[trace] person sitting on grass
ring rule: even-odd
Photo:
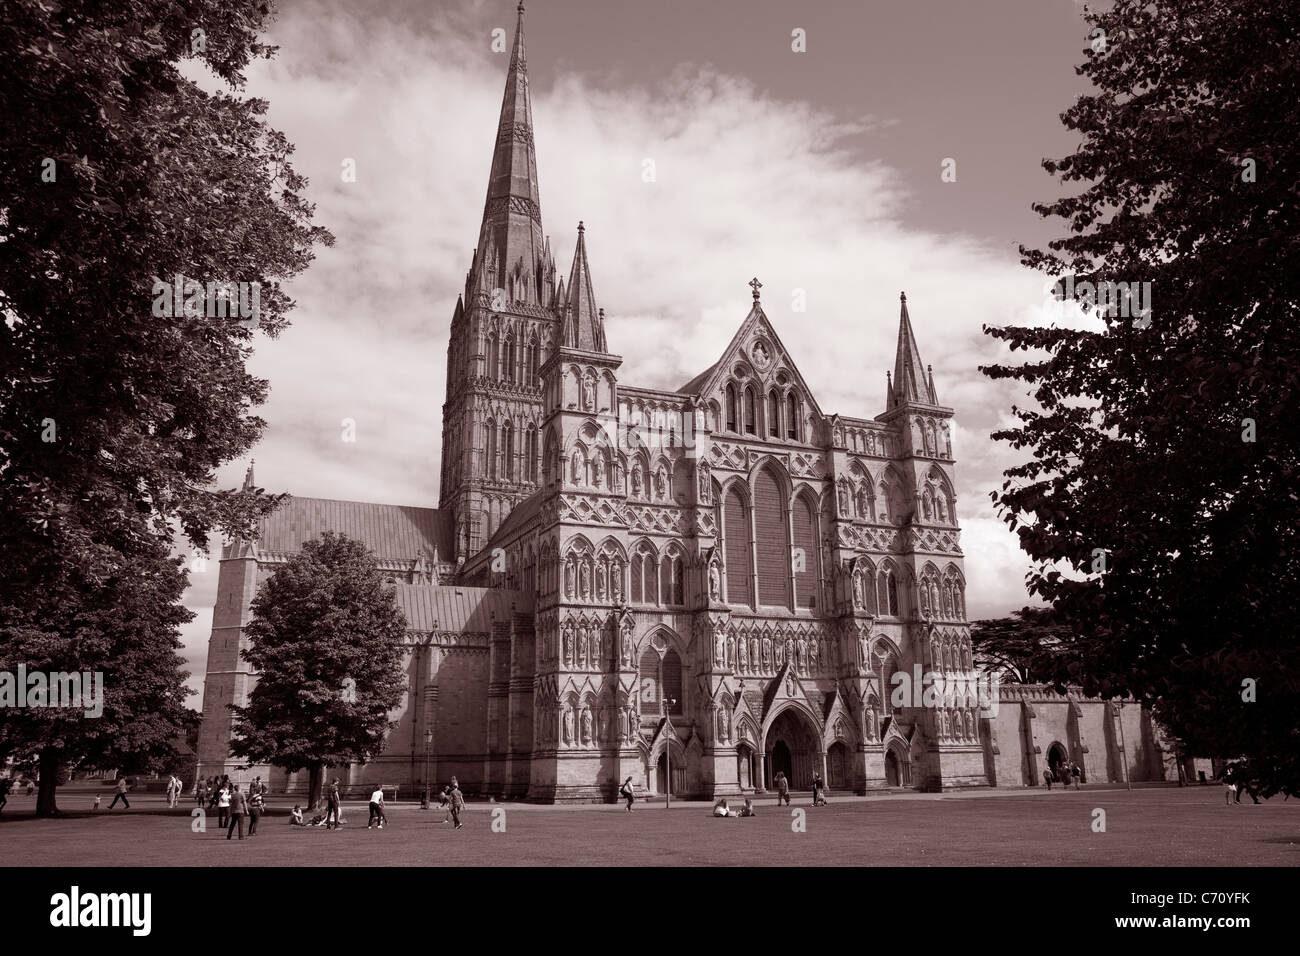
[[[734,817],[738,815],[729,809],[727,802],[725,798],[721,798],[715,805],[713,809],[713,816],[718,817]]]
[[[289,822],[291,826],[305,826],[303,812],[300,805],[295,805],[292,809]]]
[[[739,812],[738,817],[753,817],[757,815],[754,809],[750,798],[746,798],[743,806]]]

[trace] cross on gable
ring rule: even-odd
[[[748,283],[751,288],[754,300],[758,301],[760,295],[759,291],[763,284],[755,277]]]

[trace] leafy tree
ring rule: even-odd
[[[210,488],[214,468],[249,450],[265,424],[249,411],[265,399],[267,386],[244,368],[255,332],[249,319],[156,316],[154,279],[260,283],[258,329],[274,337],[286,324],[291,303],[279,283],[307,267],[315,244],[333,239],[310,219],[314,208],[300,196],[306,182],[287,163],[293,147],[265,122],[266,101],[206,91],[180,74],[181,60],[197,60],[231,91],[242,87],[247,64],[274,52],[257,39],[271,8],[258,0],[132,0],[114,5],[75,0],[11,0],[0,19],[0,215],[0,504],[0,604],[83,568],[88,576],[111,573],[117,550],[149,537],[171,536],[174,522],[200,547],[211,529],[246,533],[270,504],[265,497]],[[117,540],[104,545],[107,527]]]
[[[309,805],[319,802],[323,768],[364,760],[380,750],[391,724],[387,714],[397,705],[406,686],[402,665],[406,621],[392,589],[386,586],[372,554],[361,543],[328,531],[282,565],[262,584],[251,605],[252,619],[245,632],[249,643],[241,655],[259,674],[246,706],[231,706],[236,718],[232,730],[232,753],[251,763],[269,763],[290,770],[310,769]]]
[[[154,645],[177,621],[160,597],[177,591],[178,569],[164,567],[156,555],[178,530],[197,548],[213,530],[245,535],[275,501],[257,491],[214,490],[214,469],[249,450],[265,424],[251,412],[266,398],[267,384],[245,370],[255,332],[250,319],[155,314],[155,279],[259,283],[257,328],[274,337],[286,324],[291,303],[279,284],[308,266],[314,246],[333,239],[310,221],[314,208],[301,197],[306,184],[289,163],[292,146],[265,122],[266,102],[237,96],[247,64],[274,52],[258,40],[271,8],[258,0],[128,0],[110,5],[82,0],[7,0],[0,17],[0,374],[0,657],[70,671],[83,659],[143,668],[130,679],[154,688],[160,703],[183,693],[177,668],[163,651],[135,654],[130,648]],[[120,646],[80,649],[108,595],[125,592],[124,574],[156,575],[154,582],[138,581],[136,599],[157,617],[133,617],[137,631],[103,628]],[[94,739],[67,723],[44,749],[70,763],[96,755]],[[122,754],[149,751],[162,726],[139,713],[119,727]],[[205,65],[223,90],[209,94],[179,72],[184,59]],[[177,717],[175,708],[159,703],[158,719]],[[53,812],[53,792],[42,795],[42,812]]]
[[[975,621],[971,626],[972,654],[977,665],[990,672],[996,672],[1018,683],[1034,683],[1055,682],[1058,674],[1069,669],[1057,666],[1068,629],[1057,622],[1052,608],[1025,607],[1006,618]],[[1068,682],[1076,682],[1079,678],[1075,676]]]
[[[1295,607],[1300,606],[1300,477],[1298,465],[1300,346],[1300,149],[1300,19],[1294,6],[1239,0],[1117,0],[1108,10],[1085,12],[1091,44],[1078,71],[1094,86],[1061,116],[1080,141],[1072,155],[1043,165],[1072,189],[1070,196],[1034,207],[1042,215],[1062,218],[1067,229],[1047,250],[1021,248],[1023,263],[1070,283],[1152,282],[1149,315],[1097,309],[1084,327],[1004,327],[985,330],[1012,348],[1036,353],[1020,365],[991,365],[985,373],[1029,384],[1036,407],[1014,409],[1017,425],[994,434],[1032,457],[1010,470],[993,499],[1036,565],[1027,582],[1069,628],[1059,667],[1076,668],[1087,692],[1110,696],[1128,692],[1153,705],[1156,715],[1191,752],[1242,758],[1242,774],[1264,793],[1300,789],[1300,650],[1295,641]]]
[[[95,587],[62,596],[57,605],[36,601],[25,607],[0,608],[0,670],[16,674],[19,664],[25,664],[28,672],[91,672],[102,691],[102,713],[86,715],[95,705],[79,708],[30,707],[6,711],[0,723],[0,751],[37,765],[39,772],[37,816],[56,814],[56,786],[69,768],[118,769],[125,773],[155,772],[168,768],[177,757],[173,744],[178,730],[192,720],[184,703],[186,694],[179,628],[194,615],[179,602],[187,580],[180,561],[159,544],[148,558],[128,562]]]

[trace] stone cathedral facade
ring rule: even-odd
[[[1090,779],[1158,779],[1164,772],[1156,735],[1140,711],[1018,686],[995,717],[983,716],[973,700],[891,700],[894,673],[968,673],[973,667],[950,422],[901,296],[896,352],[882,412],[865,418],[823,410],[761,306],[761,283],[751,280],[749,306],[727,348],[712,365],[674,391],[623,382],[599,307],[582,223],[566,279],[543,232],[521,5],[504,93],[479,238],[450,326],[439,507],[435,509],[293,497],[263,523],[256,540],[229,542],[223,553],[205,690],[199,773],[232,772],[227,704],[244,702],[256,678],[238,656],[256,586],[306,540],[330,529],[364,540],[391,577],[409,624],[408,688],[384,752],[343,772],[349,784],[423,785],[456,774],[469,792],[542,801],[608,800],[629,774],[646,791],[709,796],[763,791],[780,770],[801,790],[820,772],[834,790],[1033,785],[1050,761],[1075,760]],[[305,776],[252,767],[284,790],[305,786]]]

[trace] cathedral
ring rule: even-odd
[[[450,324],[438,509],[291,497],[247,540],[230,541],[223,550],[208,658],[198,772],[263,774],[276,790],[301,791],[307,774],[242,766],[229,752],[230,704],[243,704],[256,678],[239,655],[256,586],[306,541],[330,529],[365,542],[390,580],[407,619],[406,690],[382,754],[335,772],[353,787],[393,784],[408,793],[456,774],[467,793],[545,802],[610,800],[628,775],[643,793],[709,797],[763,792],[782,771],[795,789],[808,789],[816,772],[836,791],[1036,785],[1046,767],[1073,760],[1091,781],[1164,778],[1166,757],[1144,711],[1028,685],[1002,688],[991,709],[966,696],[898,700],[893,675],[973,671],[950,422],[901,295],[896,349],[882,412],[865,418],[823,410],[763,309],[760,281],[749,281],[748,312],[718,360],[674,391],[623,382],[597,297],[582,222],[566,280],[543,231],[520,3],[477,245]]]

